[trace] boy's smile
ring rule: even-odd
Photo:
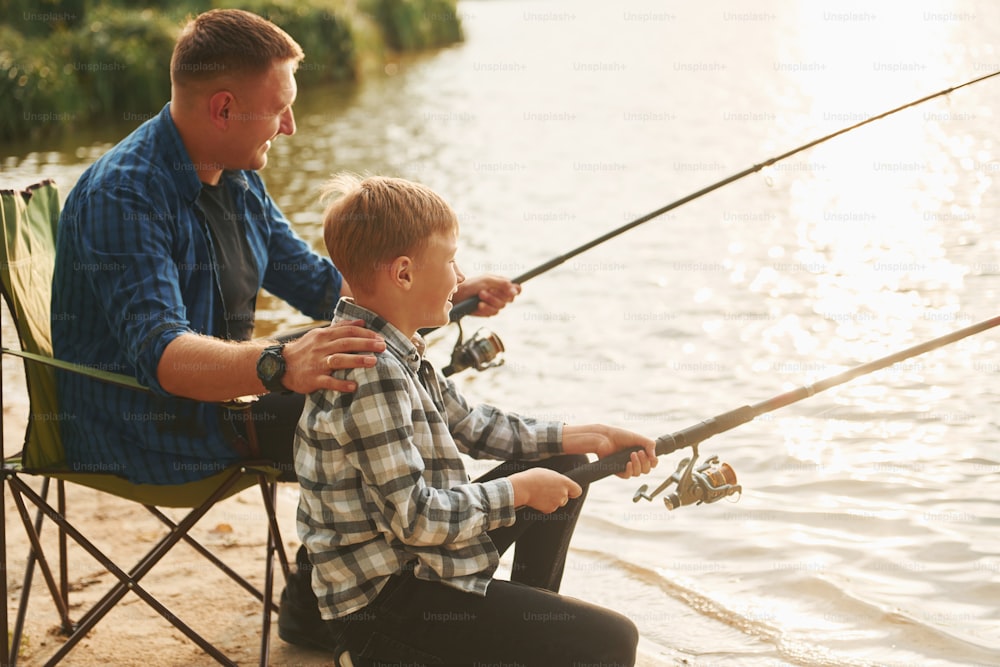
[[[442,326],[448,323],[453,299],[459,284],[466,279],[454,260],[457,250],[457,234],[434,234],[428,238],[426,244],[415,259],[412,290],[408,298],[412,300],[412,308],[420,327]]]

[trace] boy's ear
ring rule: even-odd
[[[404,290],[408,290],[412,287],[414,262],[409,256],[399,256],[390,264],[389,269],[390,278],[393,284]]]

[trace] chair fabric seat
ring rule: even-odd
[[[107,473],[74,471],[67,468],[26,468],[20,465],[16,458],[5,460],[4,470],[52,478],[76,484],[114,495],[140,504],[158,507],[189,508],[197,507],[235,473],[241,474],[241,479],[230,487],[218,500],[223,500],[257,484],[256,473],[261,473],[275,481],[281,472],[266,462],[249,462],[223,470],[209,477],[179,485],[134,484],[119,476]]]

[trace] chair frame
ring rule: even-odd
[[[36,564],[43,577],[59,617],[59,628],[67,639],[44,664],[53,665],[61,661],[122,598],[133,592],[207,654],[223,665],[236,664],[214,645],[176,616],[142,586],[142,579],[178,542],[185,542],[262,603],[260,666],[269,664],[271,616],[279,610],[274,601],[274,557],[277,553],[282,574],[287,580],[290,568],[275,514],[277,483],[275,472],[266,462],[249,461],[229,467],[208,483],[218,483],[197,507],[186,506],[189,512],[177,523],[145,499],[138,501],[167,527],[167,533],[128,571],[115,563],[68,521],[65,482],[69,481],[116,495],[102,487],[101,480],[116,476],[103,472],[78,472],[65,469],[31,468],[23,466],[19,454],[3,460],[2,471],[5,486],[10,492],[30,545],[18,607],[12,629],[8,605],[8,553],[6,518],[0,528],[0,550],[4,558],[3,575],[0,579],[0,623],[4,627],[0,641],[0,664],[16,665],[21,646]],[[268,521],[265,554],[264,591],[259,590],[191,536],[188,531],[218,502],[237,491],[255,484],[260,490]],[[116,580],[110,589],[74,622],[70,615],[67,537],[71,538],[105,568]],[[1,347],[0,354],[22,357],[26,368],[35,363],[84,373],[135,388],[134,380],[123,376],[119,378],[33,353]],[[55,559],[58,578],[41,542],[41,530],[47,517],[58,529]],[[11,302],[12,296],[4,289],[3,297],[16,326],[21,326]],[[0,379],[0,442],[3,438],[3,383]],[[171,487],[167,485],[148,498],[165,498]],[[27,481],[29,477],[43,479],[37,492]],[[55,504],[48,499],[52,480],[56,481]],[[0,512],[6,512],[6,491],[0,493]],[[249,409],[248,403],[226,405],[235,409]],[[29,385],[29,414],[35,410]],[[33,520],[26,501],[36,510]]]

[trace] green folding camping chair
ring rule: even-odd
[[[277,469],[262,463],[247,463],[229,468],[201,481],[177,485],[137,485],[108,472],[76,472],[67,468],[59,430],[55,368],[84,374],[146,392],[133,378],[67,363],[52,358],[49,305],[59,211],[58,191],[53,181],[45,181],[22,191],[2,191],[2,255],[0,262],[3,296],[18,332],[20,350],[2,346],[2,353],[23,358],[30,409],[22,452],[3,461],[3,475],[30,544],[17,612],[11,628],[7,605],[8,595],[7,566],[0,581],[0,594],[4,602],[0,610],[5,631],[0,638],[0,663],[15,665],[21,644],[34,571],[39,570],[52,597],[66,640],[46,664],[57,664],[129,591],[137,595],[219,663],[233,665],[233,661],[177,617],[143,587],[142,578],[180,541],[187,543],[263,603],[259,664],[268,663],[271,614],[278,610],[273,595],[275,552],[285,577],[290,573],[275,515]],[[130,570],[117,565],[67,520],[65,482],[87,486],[143,505],[167,526],[167,534]],[[255,484],[260,488],[267,519],[264,591],[257,589],[190,536],[189,531],[216,502]],[[104,596],[79,618],[71,619],[67,560],[67,535],[111,573],[116,581]],[[58,535],[55,559],[59,581],[54,574],[52,554],[46,554],[39,537],[45,518],[57,524]],[[183,507],[191,510],[178,523],[170,519],[156,507]],[[0,528],[0,542],[5,564],[10,563],[5,525]],[[249,410],[249,402],[226,404],[227,409]],[[56,484],[55,507],[48,499],[50,481]],[[38,510],[34,520],[30,517],[27,501]],[[5,493],[0,493],[0,510],[4,509]],[[4,398],[0,383],[0,407]],[[0,408],[0,429],[4,413]]]

